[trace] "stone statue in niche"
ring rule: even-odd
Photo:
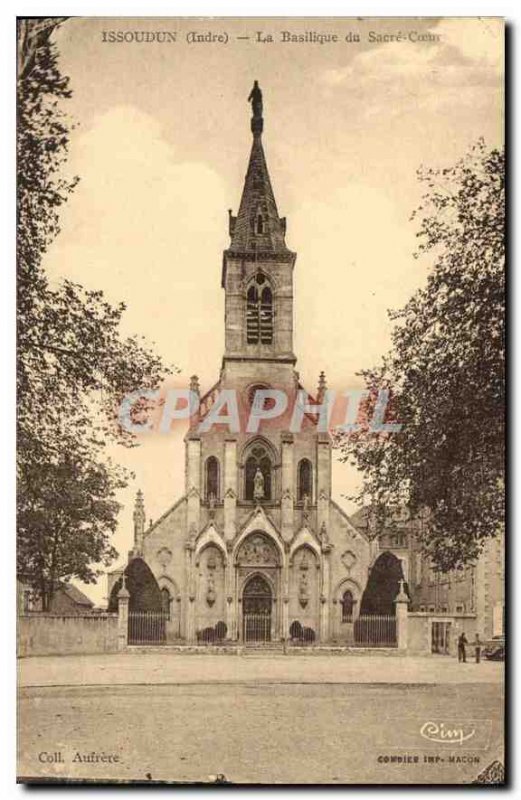
[[[215,513],[216,499],[215,495],[212,491],[209,496],[208,506],[209,508],[209,516],[212,520],[215,516]]]
[[[303,497],[302,515],[303,519],[303,520],[307,520],[309,518],[309,514],[310,500],[309,496],[306,492]]]
[[[326,524],[325,521],[323,521],[320,530],[320,538],[322,545],[328,545],[329,543],[329,537]]]
[[[207,566],[209,570],[215,570],[217,566],[217,555],[214,549],[213,548],[209,550],[208,555],[207,562]]]
[[[258,466],[254,478],[254,490],[253,495],[254,501],[259,502],[264,498],[264,477],[259,467]]]
[[[300,563],[299,595],[299,602],[302,608],[306,607],[309,601],[308,575],[309,565],[308,554],[304,551]]]
[[[299,601],[302,608],[306,607],[309,601],[308,579],[307,572],[303,571],[301,574],[299,584]]]
[[[207,552],[207,559],[206,564],[208,572],[207,583],[206,601],[209,607],[212,607],[215,602],[217,595],[215,585],[215,579],[214,575],[218,565],[219,554],[214,547],[210,547]]]
[[[213,573],[209,572],[207,584],[206,600],[209,607],[212,607],[215,602],[216,598],[216,593],[214,580]]]

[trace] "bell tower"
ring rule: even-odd
[[[285,382],[292,375],[296,359],[293,350],[293,272],[296,256],[285,244],[286,219],[279,216],[266,162],[262,140],[264,124],[262,94],[256,80],[248,100],[252,106],[251,128],[253,139],[239,210],[236,217],[229,210],[229,225],[230,245],[223,255],[222,285],[225,291],[225,352],[223,360],[223,379],[243,378],[245,371],[253,375],[255,365],[264,374]]]

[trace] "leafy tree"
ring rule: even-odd
[[[17,254],[18,349],[17,354],[18,448],[18,573],[48,609],[59,582],[73,578],[92,583],[100,573],[95,564],[109,565],[117,554],[110,542],[120,507],[115,498],[130,476],[106,457],[103,450],[111,440],[131,447],[135,441],[113,422],[119,402],[127,392],[157,387],[166,371],[160,360],[138,337],[122,338],[119,327],[125,305],[111,306],[100,291],[89,291],[67,279],[57,286],[50,286],[42,262],[49,245],[59,232],[59,212],[78,181],[63,176],[71,125],[61,106],[71,93],[67,76],[60,75],[57,50],[51,39],[52,32],[64,19],[19,20]]]
[[[413,217],[419,224],[419,256],[429,254],[433,262],[425,287],[416,292],[402,310],[389,314],[395,322],[391,349],[378,368],[362,372],[369,395],[365,410],[366,419],[377,388],[385,385],[392,391],[391,416],[403,424],[400,433],[371,434],[366,423],[355,435],[338,437],[342,460],[352,462],[362,471],[363,483],[357,500],[371,506],[375,534],[391,522],[400,506],[407,506],[413,519],[422,516],[423,544],[437,568],[444,570],[455,569],[476,558],[485,539],[497,534],[504,522],[504,409],[505,355],[504,214],[504,152],[488,148],[480,140],[464,158],[450,168],[419,170],[419,177],[427,186],[425,197]]]

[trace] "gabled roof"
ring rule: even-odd
[[[72,601],[78,605],[94,607],[95,603],[89,599],[82,591],[72,584],[67,583],[60,586],[59,591],[61,591],[69,597]]]

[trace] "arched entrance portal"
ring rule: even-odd
[[[248,579],[244,587],[242,600],[243,616],[243,641],[248,642],[266,642],[271,640],[272,591],[269,583],[262,575],[258,574]]]

